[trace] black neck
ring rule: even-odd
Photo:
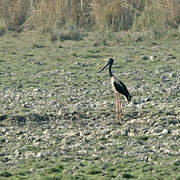
[[[111,78],[113,75],[111,70],[112,66],[112,64],[109,64],[109,74]]]

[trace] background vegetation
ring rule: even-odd
[[[16,31],[19,32],[23,30],[42,30],[42,32],[52,31],[52,29],[68,29],[69,27],[85,29],[87,30],[110,31],[130,30],[130,29],[138,31],[145,31],[152,30],[156,32],[162,32],[166,31],[170,26],[177,29],[180,22],[180,0],[115,0],[111,1],[107,0],[7,0],[5,1],[0,1],[0,35],[4,34],[6,30]]]

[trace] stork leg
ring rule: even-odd
[[[121,116],[122,114],[122,105],[120,97],[120,94],[118,94],[119,106],[120,110],[119,108],[120,112]]]
[[[120,119],[121,119],[122,113],[122,104],[120,98],[120,94],[118,92],[117,96],[118,102],[118,110],[120,115]],[[122,122],[121,121],[121,123],[122,123]]]
[[[119,121],[119,105],[118,98],[118,94],[116,92],[115,96],[116,94],[116,120]]]

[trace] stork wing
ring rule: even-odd
[[[118,92],[125,96],[129,102],[131,99],[131,97],[127,89],[127,88],[123,82],[119,81],[118,82],[114,81],[114,86],[117,92]]]

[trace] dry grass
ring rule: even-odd
[[[16,31],[20,31],[22,30],[22,26],[25,22],[26,21],[29,8],[29,0],[10,0],[8,1],[1,1],[0,6],[2,11],[1,12],[1,18],[2,16],[5,20],[6,18],[8,29],[11,30]]]
[[[69,24],[75,27],[96,29],[101,31],[105,29],[107,30],[110,29],[114,31],[127,30],[132,28],[138,30],[144,30],[155,29],[166,30],[165,26],[169,25],[173,27],[177,27],[180,22],[180,2],[177,0],[117,0],[110,1],[104,0],[35,0],[7,0],[5,1],[0,1],[0,17],[5,19],[9,30],[20,31],[29,27],[32,29],[44,29],[48,30],[51,28],[63,28]]]
[[[164,1],[165,0],[160,0],[154,1],[156,0],[151,0],[145,2],[143,10],[141,14],[142,15],[136,14],[135,16],[133,24],[133,28],[141,30],[148,30],[152,29],[161,31],[165,31],[166,29],[167,24],[175,26],[177,26],[176,17],[178,22],[178,19],[178,10],[175,5],[175,4],[173,4],[172,0],[168,0]],[[175,1],[173,2],[175,3]]]
[[[142,8],[143,0],[118,0],[111,1],[99,0],[95,0],[93,4],[92,5],[92,17],[94,18],[95,24],[98,29],[103,29],[104,27],[113,29],[114,30],[118,31],[122,29],[128,30],[132,25],[133,23],[133,16],[135,12],[140,12],[138,11]]]

